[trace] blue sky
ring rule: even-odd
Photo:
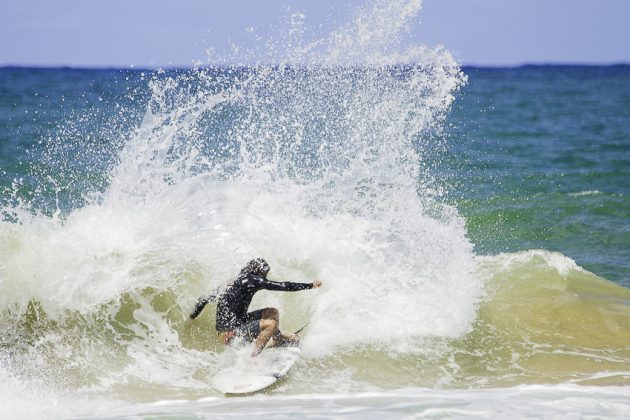
[[[217,56],[226,56],[230,50],[230,42],[248,48],[253,41],[247,27],[264,38],[279,30],[290,13],[299,11],[305,13],[307,27],[317,32],[325,33],[349,19],[354,8],[366,1],[302,0],[233,0],[229,1],[195,0],[168,1],[164,0],[2,0],[0,6],[0,64],[52,66],[63,65],[87,67],[146,67],[189,66],[195,61],[207,62],[206,50],[212,48]],[[409,38],[412,43],[443,44],[464,64],[487,65],[513,65],[525,63],[607,63],[630,62],[630,0],[424,0],[422,11],[413,24]]]

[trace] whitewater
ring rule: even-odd
[[[372,418],[495,416],[542,417],[629,416],[628,387],[630,373],[630,290],[593,274],[562,253],[539,249],[489,255],[476,255],[465,220],[448,198],[448,186],[436,173],[447,137],[441,136],[444,121],[468,79],[448,49],[404,43],[408,25],[421,11],[421,1],[375,1],[357,10],[354,19],[322,37],[305,42],[305,16],[293,14],[286,32],[265,46],[275,60],[251,65],[213,65],[175,72],[159,70],[146,75],[147,96],[130,98],[143,106],[141,117],[117,112],[122,130],[87,133],[106,140],[81,143],[69,154],[71,126],[46,140],[41,166],[51,168],[48,183],[25,193],[28,177],[17,178],[3,192],[0,231],[0,417],[5,418],[183,418],[321,416]],[[294,330],[311,321],[302,341],[303,357],[288,379],[262,396],[227,400],[208,384],[227,357],[214,329],[214,306],[210,304],[195,322],[187,318],[198,297],[229,282],[247,261],[262,256],[271,264],[271,280],[306,282],[321,278],[324,287],[307,293],[258,292],[250,309],[272,306],[280,309],[282,330]],[[75,177],[73,155],[84,165],[103,165],[102,178],[86,186]],[[38,201],[47,194],[48,208]]]

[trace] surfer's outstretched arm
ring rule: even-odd
[[[318,287],[322,284],[318,281],[317,280],[312,283],[281,282],[277,282],[268,280],[263,278],[259,278],[260,284],[260,288],[273,291],[297,291],[310,289]]]

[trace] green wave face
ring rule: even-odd
[[[597,385],[627,385],[630,381],[630,290],[601,278],[579,267],[570,259],[560,254],[541,250],[523,252],[479,258],[480,273],[486,280],[486,293],[479,306],[476,320],[467,334],[457,339],[423,337],[401,345],[398,352],[371,347],[348,349],[346,355],[329,358],[325,363],[313,362],[313,368],[321,375],[337,370],[348,373],[354,384],[393,387],[417,386],[467,388],[540,384],[571,383]]]
[[[290,392],[389,389],[411,386],[480,388],[523,384],[570,383],[598,385],[627,385],[630,381],[630,290],[595,276],[560,254],[539,250],[479,258],[479,275],[486,279],[484,296],[478,306],[477,317],[467,333],[458,338],[417,335],[393,342],[364,342],[338,346],[332,351],[319,355],[317,342],[310,340],[308,330],[304,337],[305,359],[291,377]],[[0,341],[5,359],[27,380],[32,378],[69,389],[94,391],[128,399],[151,400],[155,398],[193,398],[208,395],[208,380],[225,361],[226,354],[214,331],[214,305],[209,305],[195,322],[187,320],[190,299],[183,291],[202,277],[189,269],[186,283],[166,289],[143,288],[123,293],[116,298],[91,310],[59,310],[54,317],[48,316],[41,302],[32,300],[22,308],[13,307],[2,314],[3,332]],[[287,330],[297,325],[302,303],[295,295],[286,294],[279,302]]]
[[[478,319],[472,332],[462,343],[469,352],[475,345],[487,355],[479,359],[480,373],[496,378],[497,384],[575,382],[587,384],[627,384],[630,378],[628,371],[630,359],[630,291],[580,268],[570,259],[559,254],[542,251],[530,251],[482,258],[481,267],[488,275],[486,300],[479,307]]]

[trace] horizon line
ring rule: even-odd
[[[193,65],[187,66],[173,65],[163,66],[107,65],[90,65],[46,64],[26,64],[0,63],[0,70],[13,69],[67,70],[108,71],[118,70],[131,71],[152,71],[163,70],[167,71],[180,70],[191,70],[197,68],[217,68],[271,66],[279,66],[279,63],[251,64],[239,64],[235,63],[227,64],[216,64],[208,63],[197,66]],[[459,67],[463,68],[482,69],[514,69],[526,67],[615,67],[630,66],[630,61],[616,61],[603,63],[593,62],[537,62],[533,61],[511,64],[490,64],[460,63]],[[413,65],[415,63],[398,63],[402,66]],[[298,65],[294,67],[302,67]]]

